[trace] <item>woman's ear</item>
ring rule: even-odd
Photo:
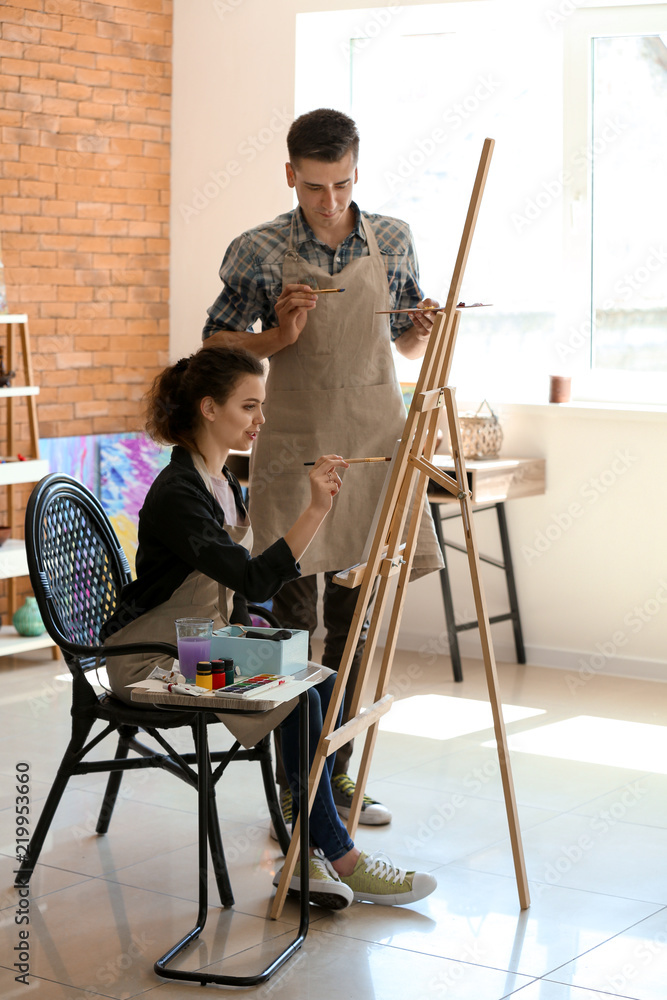
[[[199,405],[201,414],[204,419],[211,421],[215,419],[215,402],[211,396],[207,396],[202,398]]]

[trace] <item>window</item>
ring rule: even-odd
[[[659,221],[658,202],[664,188],[666,131],[655,124],[665,120],[665,48],[658,19],[667,17],[659,6],[581,10],[581,3],[561,5],[566,13],[550,19],[542,5],[478,0],[469,2],[364,9],[298,15],[297,24],[296,113],[318,106],[333,106],[349,112],[359,125],[362,144],[356,199],[365,210],[399,216],[409,221],[415,236],[425,294],[445,299],[484,137],[494,137],[496,146],[462,293],[463,300],[491,302],[494,308],[464,313],[451,380],[462,399],[545,400],[548,374],[575,373],[574,386],[593,398],[596,391],[620,393],[618,374],[655,377],[658,365],[667,380],[664,218]],[[640,174],[631,204],[619,204],[618,188],[628,189],[627,177]],[[414,381],[419,364],[396,359],[402,380]],[[621,23],[626,14],[640,15],[642,36],[636,36]],[[622,277],[627,271],[639,288],[630,300]],[[637,248],[646,245],[656,251],[650,259],[636,259]],[[617,136],[613,124],[628,118],[627,129]],[[600,371],[604,384],[593,389]]]

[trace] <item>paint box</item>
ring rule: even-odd
[[[305,668],[308,662],[308,632],[304,630],[287,630],[292,633],[290,639],[274,640],[261,638],[246,638],[244,628],[232,625],[214,631],[211,646],[211,659],[232,658],[240,670],[241,676],[253,676],[264,673],[273,674],[293,674]],[[265,633],[268,637],[281,630],[273,628],[262,628],[252,627],[253,633]]]

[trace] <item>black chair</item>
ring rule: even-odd
[[[160,767],[197,788],[196,753],[178,754],[161,733],[186,725],[195,733],[195,712],[171,711],[129,706],[108,694],[98,695],[86,676],[105,662],[106,656],[133,653],[160,652],[177,657],[176,646],[160,642],[127,644],[106,648],[99,641],[100,628],[116,608],[121,589],[131,578],[129,564],[105,511],[92,493],[73,478],[57,473],[46,476],[34,487],[26,509],[25,540],[31,582],[46,629],[62,653],[72,676],[71,738],[17,874],[15,886],[27,886],[40,855],[49,827],[70,778],[79,773],[110,772],[96,828],[98,834],[107,834],[124,771]],[[211,776],[207,825],[213,867],[223,906],[234,904],[224,857],[215,799],[215,785],[231,760],[259,760],[269,811],[284,853],[291,843],[279,806],[272,769],[269,735],[252,748],[244,751],[236,740],[229,750],[212,752],[209,759],[218,765]],[[114,759],[87,760],[89,752],[107,737],[118,734]],[[140,730],[148,734],[165,750],[164,754],[142,743],[137,737]],[[105,728],[91,736],[91,729],[99,721]],[[219,723],[217,715],[206,715],[207,724]]]

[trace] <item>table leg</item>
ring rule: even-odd
[[[205,926],[208,907],[208,816],[211,772],[205,713],[201,712],[197,716],[195,728],[198,775],[198,849],[199,871],[199,902],[196,926],[154,964],[154,971],[162,977],[182,981],[197,982],[201,985],[212,984],[242,987],[259,985],[267,981],[303,944],[308,930],[309,914],[308,868],[309,822],[308,808],[299,809],[301,843],[300,848],[301,871],[306,874],[302,881],[302,888],[300,900],[300,922],[296,938],[262,972],[251,976],[228,976],[196,971],[192,972],[170,969],[167,965],[190,944],[198,938]],[[309,774],[308,739],[308,691],[299,696],[300,751],[299,760],[299,778],[300,796],[307,793]]]
[[[449,573],[447,559],[446,547],[439,508],[439,504],[431,503],[430,506],[436,535],[441,551],[444,565],[439,574],[445,614],[450,654],[454,679],[456,683],[463,681],[462,667]]]
[[[504,503],[498,502],[496,506],[497,517],[509,600],[517,660],[518,664],[526,664],[526,658],[518,602],[508,530]]]

